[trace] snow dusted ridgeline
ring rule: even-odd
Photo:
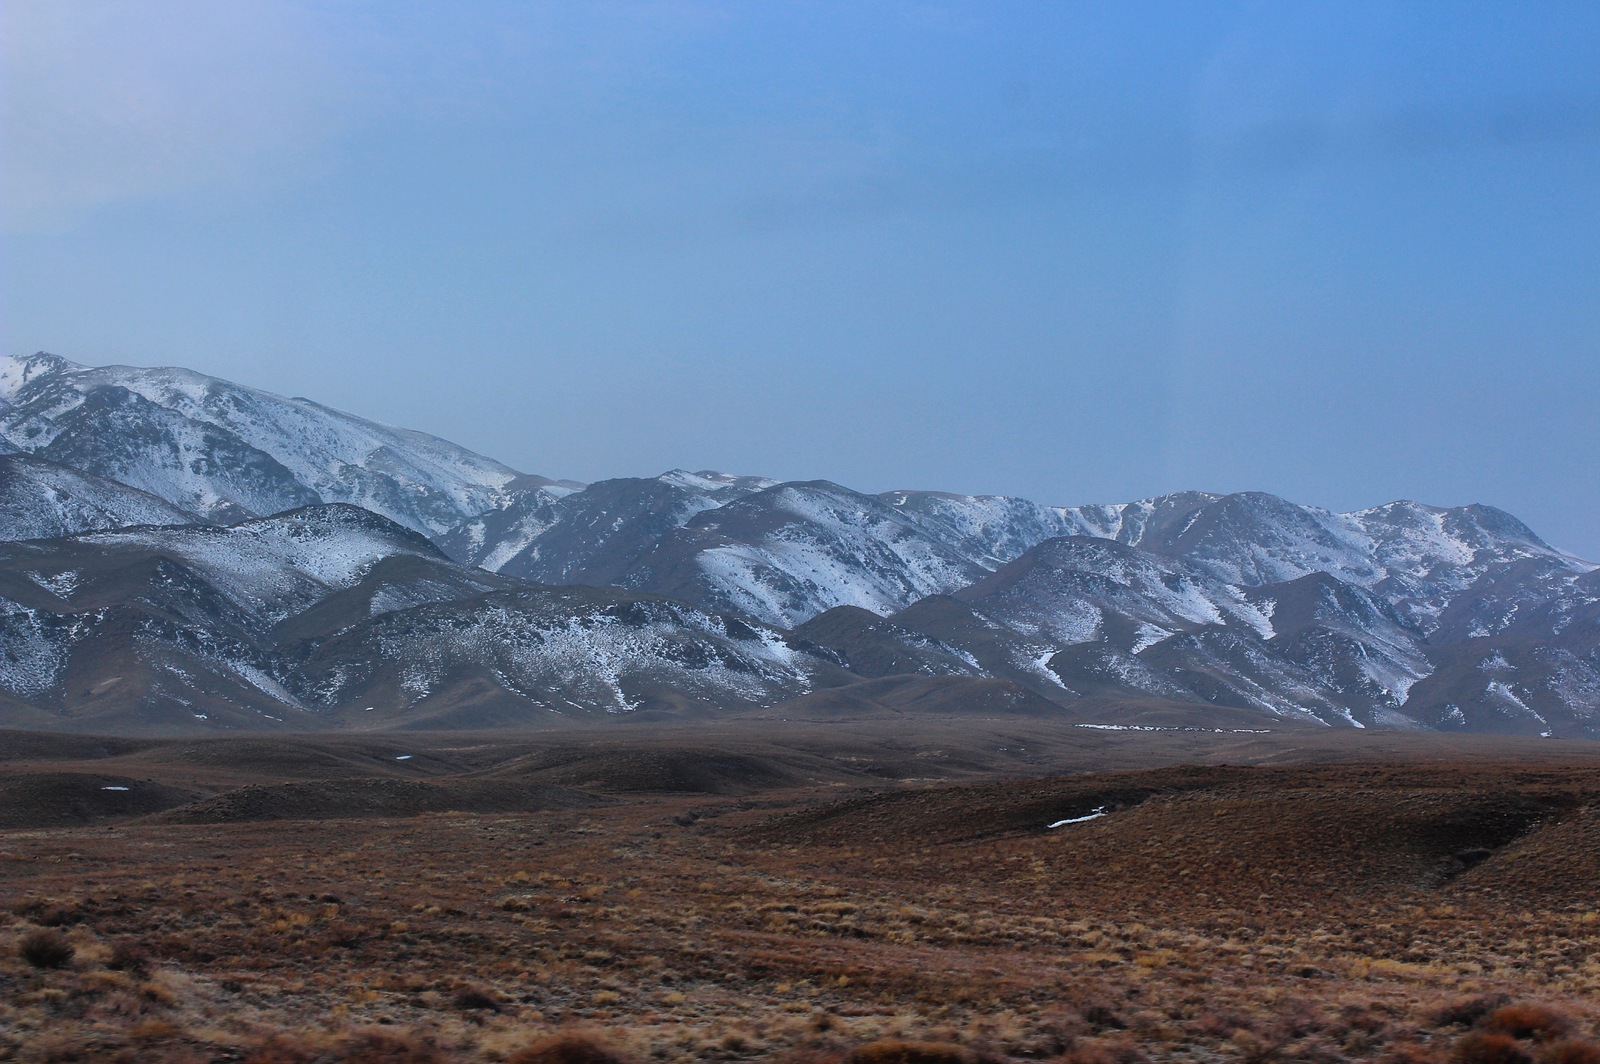
[[[792,646],[786,632],[664,600],[592,588],[542,588],[452,563],[423,537],[369,511],[337,504],[308,508],[229,527],[140,528],[0,545],[0,706],[10,699],[32,706],[28,724],[117,729],[324,727],[345,711],[363,723],[472,726],[651,709],[767,704],[804,693],[818,677],[833,685],[852,678],[834,663]]]
[[[442,540],[445,549],[455,556],[504,574],[551,584],[585,584],[593,586],[639,586],[628,582],[631,573],[662,539],[700,514],[746,494],[773,486],[774,481],[709,472],[693,473],[675,470],[654,478],[622,478],[598,482],[576,493],[565,486],[546,487],[514,497],[506,507],[463,524]]]
[[[854,605],[880,613],[892,612],[930,594],[953,590],[980,576],[984,568],[926,532],[882,500],[825,481],[779,484],[696,515],[676,544],[688,549],[697,573],[680,583],[681,593],[783,625],[793,625],[838,605]]]
[[[578,484],[525,475],[442,441],[179,369],[86,368],[40,355],[0,360],[0,535],[28,541],[0,549],[0,705],[19,713],[114,714],[117,705],[219,727],[327,719],[354,708],[402,723],[488,721],[470,707],[497,706],[507,724],[535,715],[769,704],[835,684],[862,685],[861,705],[908,680],[945,693],[984,683],[1069,708],[1085,698],[1199,707],[1197,725],[1276,718],[1341,726],[1417,727],[1557,735],[1600,733],[1600,573],[1545,544],[1516,518],[1484,505],[1441,509],[1405,501],[1343,515],[1258,493],[1183,493],[1112,506],[1052,507],[1017,498],[911,491],[867,495],[826,481],[784,483],[706,471]],[[279,517],[213,526],[264,512]]]
[[[1480,504],[1446,509],[1405,501],[1343,514],[1288,502],[1270,494],[1251,492],[1222,496],[1190,492],[1113,506],[1078,507],[1070,511],[1079,525],[1097,535],[1164,556],[1182,558],[1228,583],[1248,587],[1279,583],[1322,571],[1347,583],[1378,591],[1424,628],[1435,626],[1449,599],[1488,574],[1522,561],[1537,560],[1575,574],[1595,567],[1549,546],[1520,521],[1505,512]]]
[[[138,525],[169,525],[193,523],[197,517],[155,496],[120,483],[25,454],[0,454],[0,540],[39,539]]]
[[[609,480],[561,497],[527,498],[504,513],[471,521],[442,541],[452,553],[502,573],[544,582],[618,586],[671,595],[714,609],[735,610],[775,625],[791,626],[836,606],[853,605],[884,613],[903,608],[928,594],[954,591],[1042,539],[1072,528],[1061,512],[1012,498],[946,496],[901,492],[874,497],[823,481],[787,483],[706,471],[695,473],[675,470],[655,478]]]
[[[10,447],[143,490],[203,519],[227,522],[323,502],[345,502],[374,511],[424,534],[437,535],[504,502],[509,491],[527,480],[506,466],[424,433],[387,427],[301,399],[289,399],[178,368],[84,367],[42,352],[26,358],[0,357],[0,436]]]
[[[336,505],[305,508],[228,527],[196,525],[97,532],[55,541],[0,546],[0,557],[9,569],[37,560],[38,572],[28,574],[44,587],[61,588],[65,566],[76,565],[77,572],[65,597],[70,603],[94,599],[103,579],[121,580],[131,566],[149,564],[161,586],[172,586],[179,569],[199,579],[219,594],[251,631],[262,631],[304,610],[336,591],[354,585],[380,560],[402,555],[446,561],[441,553],[419,535],[373,513],[352,506]],[[194,615],[195,622],[214,622],[215,611]],[[124,589],[121,584],[106,589],[113,595]]]
[[[867,495],[824,481],[777,483],[757,478],[677,470],[655,478],[602,481],[580,492],[544,489],[463,524],[442,540],[452,554],[496,571],[548,583],[579,583],[653,591],[788,626],[846,604],[891,614],[930,594],[949,594],[998,570],[1046,540],[1067,536],[1106,538],[1160,557],[1181,560],[1214,585],[1254,589],[1322,572],[1378,594],[1425,631],[1431,631],[1458,595],[1490,574],[1522,562],[1536,562],[1555,572],[1574,574],[1593,568],[1546,545],[1517,519],[1488,507],[1435,508],[1405,501],[1345,515],[1294,504],[1270,495],[1184,493],[1113,506],[1052,507],[1013,497],[906,491]]]
[[[305,707],[287,679],[273,634],[276,627],[355,587],[381,567],[402,559],[447,570],[454,568],[420,535],[360,508],[339,505],[304,509],[227,528],[209,526],[141,527],[0,546],[0,692],[39,708],[45,723],[71,726],[73,718],[119,727],[133,721],[152,726],[254,726],[303,716]]]
[[[1392,710],[1404,701],[1387,688],[1368,681],[1360,666],[1369,660],[1365,643],[1351,635],[1329,660],[1351,665],[1349,675],[1322,675],[1288,652],[1292,641],[1326,620],[1329,633],[1342,633],[1343,611],[1320,617],[1296,595],[1292,632],[1273,627],[1278,598],[1224,583],[1197,566],[1104,539],[1065,537],[1046,541],[992,575],[956,593],[956,597],[982,618],[1028,638],[1028,647],[1011,649],[1013,665],[1024,665],[1023,654],[1037,652],[1038,673],[1064,691],[1082,695],[1124,695],[1135,692],[1151,698],[1251,709],[1278,716],[1365,727],[1380,708]],[[1416,631],[1405,631],[1398,649],[1389,646],[1395,633],[1385,628],[1373,641],[1425,674],[1427,664],[1415,647]],[[1384,656],[1382,664],[1411,683],[1417,677]],[[1360,619],[1369,621],[1381,611],[1371,607]]]
[[[786,632],[671,601],[600,589],[570,587],[520,590],[386,614],[318,643],[308,654],[302,668],[318,698],[328,706],[380,705],[414,723],[474,725],[656,710],[766,705],[807,692],[818,679],[831,686],[852,678],[835,664],[796,647]]]

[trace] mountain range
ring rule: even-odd
[[[1600,735],[1600,571],[1545,543],[1517,518],[1488,506],[1440,508],[1407,501],[1341,514],[1263,494],[1187,492],[1118,505],[1050,506],[1014,497],[911,491],[866,494],[826,481],[786,482],[707,471],[579,483],[523,473],[439,439],[179,369],[89,368],[43,354],[0,361],[0,721],[20,726],[97,731],[514,726],[600,716],[1047,714],[1092,727],[1386,727],[1566,736]]]

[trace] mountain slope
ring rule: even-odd
[[[503,573],[546,582],[614,586],[671,595],[715,609],[734,609],[773,624],[792,625],[836,606],[852,605],[884,613],[906,607],[926,594],[952,592],[1040,540],[1074,528],[1062,511],[1015,499],[901,491],[873,497],[824,481],[783,483],[711,472],[692,473],[676,470],[656,478],[607,480],[561,497],[529,497],[505,511],[471,520],[440,541],[456,555]]]
[[[300,726],[315,726],[302,699],[285,684],[272,629],[363,578],[383,559],[405,557],[438,567],[453,568],[423,537],[375,514],[347,505],[308,508],[227,528],[208,526],[148,527],[0,545],[0,689],[67,719],[119,727],[124,724],[176,727],[195,725],[256,727],[295,718]]]
[[[425,534],[436,535],[496,506],[520,476],[508,467],[427,434],[384,426],[301,399],[288,399],[182,369],[88,368],[48,354],[0,359],[0,436],[13,448],[146,491],[206,520],[231,521],[323,502],[359,505]]]
[[[577,484],[524,475],[443,441],[177,369],[85,368],[48,355],[0,360],[0,534],[18,541],[0,545],[0,705],[9,716],[257,726],[284,722],[514,723],[580,713],[744,709],[827,689],[808,704],[891,711],[893,689],[953,704],[963,691],[1017,691],[1064,706],[1187,706],[1225,718],[1568,735],[1600,732],[1600,576],[1499,509],[1399,503],[1341,514],[1259,493],[1180,493],[1118,505],[1055,507],[1009,497],[905,490],[869,495],[826,481],[782,482],[703,471]]]
[[[698,513],[683,526],[672,530],[626,575],[627,586],[668,594],[720,609],[732,609],[778,625],[792,625],[838,605],[853,605],[885,614],[925,596],[958,588],[985,573],[981,566],[930,535],[881,499],[823,481],[780,484],[744,495],[720,507]]]
[[[1345,514],[1294,504],[1266,493],[1252,492],[1221,496],[1190,492],[1115,506],[1080,507],[1072,511],[1077,522],[1094,534],[1167,557],[1182,558],[1228,584],[1257,587],[1323,572],[1349,583],[1376,590],[1425,630],[1434,627],[1454,596],[1487,574],[1529,559],[1542,559],[1574,573],[1593,567],[1552,548],[1515,517],[1481,504],[1446,509],[1405,501]]]
[[[672,601],[615,590],[542,587],[453,563],[419,534],[355,506],[316,506],[230,526],[149,527],[0,545],[0,707],[31,726],[108,731],[320,728],[342,723],[417,727],[539,723],[575,716],[648,710],[695,712],[765,704],[854,678],[825,654],[819,656],[781,631]]]
[[[136,525],[164,525],[193,523],[196,517],[153,495],[114,481],[25,454],[0,454],[0,540],[49,538],[89,531],[113,529]]]
[[[462,524],[440,541],[446,550],[466,561],[509,575],[552,584],[625,585],[630,571],[667,535],[703,511],[711,510],[751,492],[772,486],[775,482],[708,472],[696,473],[675,470],[654,478],[621,478],[594,483],[577,492],[543,487],[511,499],[506,506]]]
[[[611,590],[571,587],[522,589],[388,613],[307,647],[297,669],[327,707],[342,707],[343,717],[367,724],[387,721],[411,727],[538,723],[567,718],[649,711],[698,714],[743,706],[763,705],[851,678],[844,670],[792,643],[782,631],[664,599]]]

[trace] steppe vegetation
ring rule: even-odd
[[[592,801],[534,810],[467,809],[357,818],[260,819],[259,804],[210,804],[68,826],[13,827],[0,835],[0,1060],[325,1061],[792,1061],[796,1064],[967,1064],[1014,1059],[1072,1062],[1191,1061],[1596,1062],[1600,1011],[1600,783],[1592,750],[1572,744],[1567,758],[1198,767],[852,788],[763,776],[760,785],[646,790],[567,779]],[[9,763],[4,772],[68,771],[61,762]],[[223,790],[222,770],[189,768],[209,792]]]

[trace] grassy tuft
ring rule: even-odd
[[[25,935],[19,944],[19,953],[31,967],[43,969],[58,969],[68,967],[75,955],[75,949],[61,932],[50,930],[40,930]]]

